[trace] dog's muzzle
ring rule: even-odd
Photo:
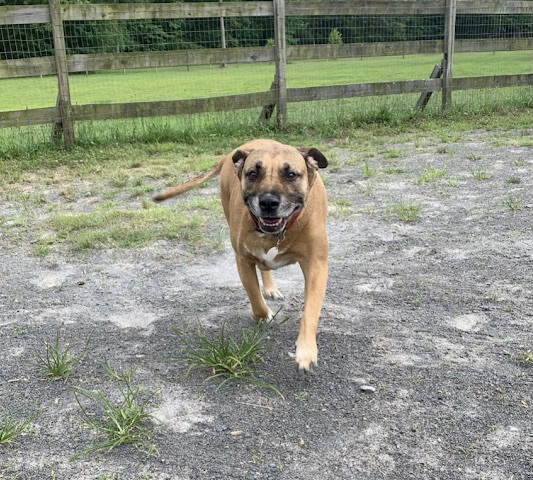
[[[253,205],[248,204],[249,210],[258,230],[263,233],[272,234],[278,234],[290,227],[301,211],[303,205],[291,205],[287,215],[287,206],[282,205],[282,201],[277,195],[270,193],[266,193],[259,196]]]

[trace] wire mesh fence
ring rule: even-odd
[[[146,19],[154,13],[154,5],[146,1],[135,6],[136,18],[117,15],[98,20],[64,19],[63,28],[70,73],[69,78],[72,105],[99,105],[195,99],[233,95],[227,102],[230,109],[249,105],[249,99],[241,100],[237,95],[268,91],[275,75],[272,48],[274,44],[274,18],[269,14],[218,17],[168,18],[165,14]],[[444,2],[380,1],[381,9],[362,2],[362,7],[372,9],[350,14],[295,14],[288,8],[285,26],[289,64],[287,68],[289,88],[391,81],[426,79],[441,60],[445,26]],[[515,5],[533,2],[498,2],[501,13],[468,13],[458,7],[455,32],[456,46],[454,76],[521,74],[532,73],[531,49],[533,34],[533,16],[515,9]],[[49,22],[25,24],[21,19],[16,23],[0,22],[0,113],[55,106],[57,99],[57,79],[51,73],[55,68],[53,33]],[[384,105],[412,109],[416,101],[415,93],[401,96],[344,100],[351,108],[369,109],[374,103],[379,110]],[[493,93],[470,90],[459,95],[463,102]],[[87,107],[84,118],[106,118],[107,113],[97,114]],[[221,52],[246,51],[242,56],[221,54]],[[432,104],[439,106],[439,96],[435,94]],[[298,13],[306,3],[298,2]],[[315,109],[330,108],[316,104]],[[127,114],[127,105],[120,111]],[[181,2],[193,6],[196,2]],[[4,4],[17,4],[4,0]]]

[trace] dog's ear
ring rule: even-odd
[[[328,162],[326,158],[320,150],[315,147],[303,147],[298,149],[302,154],[306,162],[308,168],[310,168],[314,170],[318,170],[320,168],[325,168],[328,166]]]
[[[251,152],[246,150],[242,150],[238,149],[234,154],[233,153],[232,160],[235,166],[235,171],[240,179],[241,175],[245,160],[250,153]]]

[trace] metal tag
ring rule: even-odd
[[[278,248],[279,247],[275,246],[268,250],[268,251],[264,257],[264,261],[267,262],[271,262],[275,259],[279,252]]]

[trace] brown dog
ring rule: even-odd
[[[308,371],[317,361],[316,333],[328,277],[328,243],[325,225],[327,210],[326,194],[323,182],[317,172],[318,168],[325,168],[328,163],[324,155],[315,147],[299,149],[270,140],[259,139],[248,142],[236,149],[205,173],[181,185],[170,188],[153,197],[157,201],[162,201],[193,189],[209,179],[220,174],[221,199],[230,230],[231,241],[235,253],[238,272],[251,304],[253,316],[258,320],[272,317],[272,312],[266,304],[259,285],[256,268],[260,269],[265,297],[283,298],[273,281],[271,270],[297,262],[301,267],[305,281],[305,305],[296,346],[296,361],[300,370]]]

